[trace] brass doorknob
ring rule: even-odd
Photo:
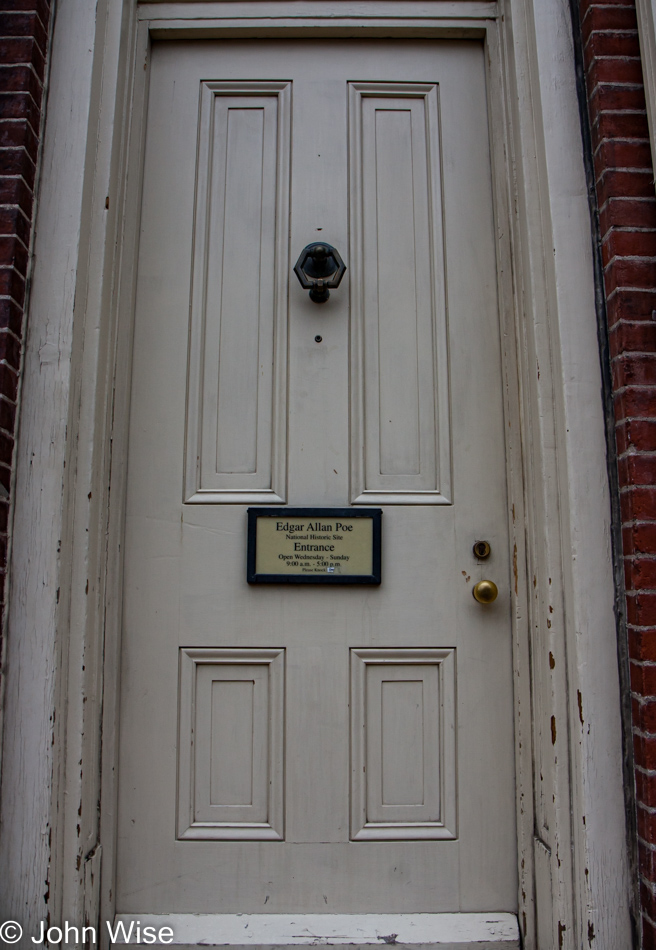
[[[498,589],[494,582],[487,580],[482,580],[475,584],[472,592],[475,599],[478,603],[485,604],[489,604],[495,601],[498,595]]]

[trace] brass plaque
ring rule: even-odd
[[[249,508],[248,513],[248,546],[247,581],[251,583],[381,584],[381,509],[289,508]]]

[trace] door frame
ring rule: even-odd
[[[167,38],[347,36],[475,38],[485,43],[496,222],[513,589],[512,602],[520,924],[527,947],[582,947],[594,937],[596,950],[630,945],[630,889],[622,775],[622,742],[605,437],[596,323],[589,211],[583,163],[568,0],[357,0],[256,0],[98,1],[57,0],[17,449],[7,631],[0,863],[16,870],[2,907],[37,935],[41,920],[95,923],[113,917],[122,544],[133,307],[150,41]],[[39,690],[17,690],[28,674]],[[35,531],[34,511],[45,512]]]

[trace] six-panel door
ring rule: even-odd
[[[509,577],[495,250],[483,48],[474,42],[330,41],[155,43],[152,55],[136,303],[125,560],[117,911],[125,913],[514,911],[516,895]],[[383,508],[381,587],[249,586],[246,582],[246,507],[261,504],[328,507],[372,504]],[[334,244],[349,268],[325,304],[314,304],[291,272],[298,253],[313,240]],[[484,608],[472,598],[472,585],[486,575],[501,589],[497,602]],[[491,543],[491,557],[477,562],[471,546],[481,538]]]

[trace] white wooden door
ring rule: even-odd
[[[473,41],[156,42],[152,55],[136,303],[125,558],[117,909],[122,914],[412,913],[516,910],[517,900],[508,540],[496,266],[483,46]],[[246,585],[246,508],[259,505],[382,507],[382,583],[379,588]],[[313,304],[291,270],[303,246],[320,239],[337,247],[349,270],[326,304]],[[473,584],[486,576],[500,587],[498,601],[483,607],[472,598]],[[492,545],[489,559],[477,561],[471,546],[482,538]]]

